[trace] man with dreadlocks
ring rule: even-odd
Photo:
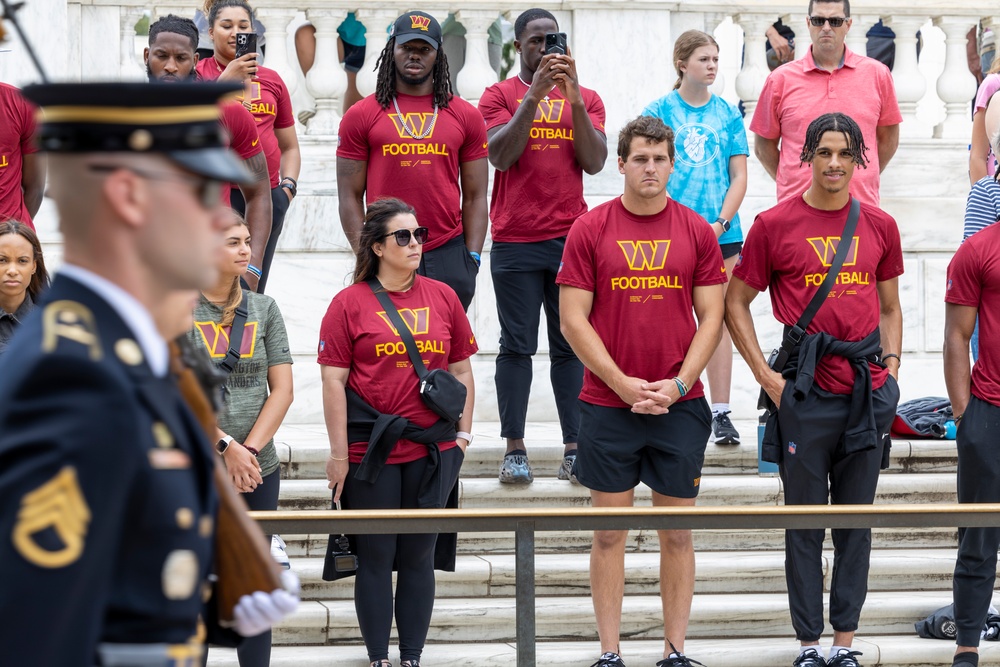
[[[853,53],[844,43],[851,27],[850,0],[809,0],[806,24],[813,44],[805,56],[773,71],[765,81],[749,129],[757,135],[754,144],[755,154],[771,177],[777,181],[777,201],[797,196],[809,186],[810,176],[808,170],[800,168],[799,157],[806,126],[821,113],[839,111],[853,118],[861,129],[867,145],[876,148],[870,158],[870,167],[859,174],[851,188],[854,195],[862,202],[878,207],[880,176],[898,147],[899,125],[902,119],[890,70],[878,60]]]
[[[851,118],[838,112],[817,117],[808,127],[800,159],[812,168],[809,188],[758,215],[748,234],[726,296],[726,321],[735,344],[777,410],[769,421],[764,441],[780,443],[779,467],[787,505],[872,504],[880,469],[888,466],[889,432],[900,393],[896,378],[900,361],[902,318],[898,295],[898,276],[904,272],[899,231],[892,217],[863,201],[843,266],[831,290],[792,352],[781,374],[771,369],[761,352],[749,305],[760,292],[769,289],[774,317],[788,329],[796,324],[831,267],[851,206],[850,184],[856,168],[868,168],[863,132]],[[786,530],[786,576],[792,623],[802,648],[795,667],[859,667],[852,644],[867,590],[871,537],[870,529],[833,529],[835,553],[830,600],[830,622],[835,634],[827,662],[818,643],[824,630],[822,553],[824,529]]]
[[[487,231],[487,141],[484,120],[474,106],[452,94],[446,55],[441,49],[442,32],[436,19],[423,11],[411,11],[399,17],[393,24],[390,37],[379,58],[376,92],[351,107],[341,120],[337,164],[340,220],[345,233],[355,252],[365,216],[365,204],[381,197],[396,197],[415,207],[417,219],[430,229],[418,273],[450,285],[467,311],[474,295],[481,254]]]

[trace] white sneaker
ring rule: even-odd
[[[272,535],[270,551],[273,559],[283,568],[287,570],[290,569],[290,565],[289,558],[286,552],[286,544],[280,536],[275,534],[276,535]]]

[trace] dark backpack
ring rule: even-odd
[[[914,624],[917,635],[923,638],[954,640],[957,634],[957,628],[955,620],[954,605],[950,604],[935,611],[925,619]],[[1000,641],[1000,614],[994,607],[990,606],[985,624],[982,633],[982,639],[990,641]]]

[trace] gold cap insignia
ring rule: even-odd
[[[162,448],[169,448],[174,446],[175,442],[174,437],[170,430],[164,422],[157,421],[152,424],[152,434],[157,445]]]
[[[60,568],[72,564],[82,554],[91,513],[79,485],[75,468],[67,465],[49,481],[23,497],[12,537],[16,549],[27,561],[37,566],[47,568]],[[38,544],[34,536],[51,528],[63,544],[62,548],[54,551]]]
[[[136,341],[128,338],[122,338],[117,341],[114,346],[114,350],[118,358],[124,363],[130,366],[137,366],[143,362],[144,356],[140,347]]]
[[[430,22],[430,18],[424,16],[414,15],[410,15],[411,23],[411,29],[418,29],[426,32],[429,31]]]
[[[148,150],[152,147],[154,140],[152,133],[145,129],[137,129],[131,133],[128,139],[128,144],[131,149],[136,152],[143,152]]]
[[[190,598],[197,588],[199,567],[196,554],[190,550],[175,550],[170,553],[165,560],[161,576],[164,596],[171,600],[181,600]]]

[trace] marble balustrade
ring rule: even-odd
[[[905,312],[903,398],[943,393],[939,356],[942,341],[944,270],[960,238],[966,193],[970,110],[976,82],[966,67],[966,32],[979,23],[1000,27],[1000,17],[956,0],[857,0],[852,3],[853,26],[847,40],[851,49],[864,52],[865,31],[879,19],[896,31],[894,79],[903,116],[901,147],[882,177],[882,206],[899,220],[908,271],[900,280]],[[336,61],[336,28],[350,10],[366,25],[369,48],[356,82],[363,95],[375,91],[374,67],[389,23],[414,3],[393,1],[361,5],[355,0],[313,0],[305,5],[289,0],[251,2],[267,31],[266,65],[279,72],[292,93],[296,112],[315,108],[315,115],[298,127],[303,157],[300,193],[289,212],[269,288],[288,320],[296,367],[297,394],[291,421],[320,421],[321,412],[314,352],[320,320],[332,295],[346,283],[353,260],[338,222],[335,147],[347,77]],[[608,111],[607,131],[613,145],[618,129],[652,100],[670,90],[676,77],[671,61],[673,40],[687,28],[713,31],[720,44],[720,72],[715,92],[752,113],[768,72],[764,51],[764,30],[779,17],[796,31],[796,57],[801,57],[809,45],[805,1],[749,0],[738,4],[706,0],[576,0],[572,2],[520,1],[501,5],[480,0],[467,0],[457,5],[438,1],[419,6],[444,21],[450,13],[466,28],[464,63],[457,73],[458,93],[474,103],[498,77],[488,58],[487,29],[499,15],[513,21],[521,10],[537,5],[551,9],[568,35],[582,84],[600,92]],[[144,13],[192,15],[196,5],[175,0],[151,5],[119,0],[30,0],[21,17],[53,80],[142,79],[141,48],[137,49],[133,26]],[[499,332],[488,265],[488,243],[476,298],[470,312],[482,350],[475,361],[478,384],[478,415],[495,420],[492,374]],[[751,156],[748,194],[740,211],[746,228],[757,212],[774,204],[774,184]],[[0,80],[20,85],[37,79],[16,37],[0,55]],[[541,340],[529,419],[554,419],[544,344]],[[586,177],[586,195],[593,205],[622,192],[613,154],[601,174]],[[737,417],[750,417],[756,392],[751,377],[738,357],[734,367],[733,404]],[[306,77],[300,72],[294,46],[294,33],[306,20],[316,27],[316,64]],[[58,264],[59,242],[53,207],[47,201],[36,222],[54,264]],[[767,324],[758,327],[763,346],[769,347],[780,333]],[[762,319],[770,311],[764,297],[754,305]],[[921,53],[917,58],[917,32],[921,35]]]

